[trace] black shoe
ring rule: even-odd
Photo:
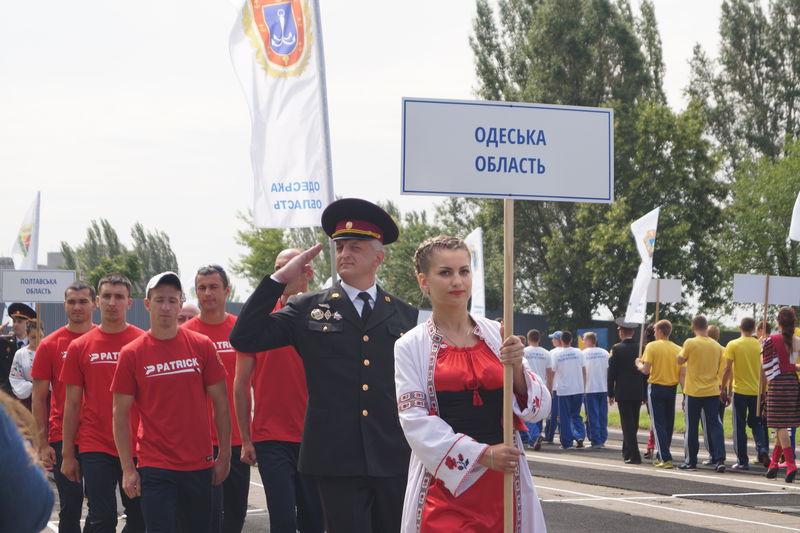
[[[584,439],[578,439],[576,442],[576,448],[583,448],[584,446]]]
[[[540,450],[543,439],[541,436],[537,438],[533,446],[533,450],[535,451],[539,451]]]
[[[797,473],[796,469],[786,473],[785,482],[788,483],[793,483]]]
[[[767,473],[766,471],[765,477],[769,479],[776,479],[777,475],[778,469],[777,467],[773,468],[768,468]]]
[[[649,460],[653,459],[653,455],[654,451],[653,448],[648,448],[643,456],[643,458]]]
[[[720,473],[724,473],[726,469],[724,462],[721,462],[717,463],[715,468],[716,472]]]
[[[677,466],[678,469],[688,471],[695,471],[698,469],[697,468],[696,464],[684,463]]]
[[[642,460],[640,459],[625,459],[624,462],[626,464],[632,464],[637,465],[642,463]]]
[[[766,453],[763,452],[758,454],[758,462],[764,465],[765,468],[769,468],[770,463],[771,461],[770,456]]]

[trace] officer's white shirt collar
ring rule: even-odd
[[[367,292],[370,297],[370,305],[374,310],[377,294],[377,288],[376,284],[363,291],[347,284],[340,279],[340,283],[342,288],[350,299],[360,316],[363,308],[364,301],[357,296],[362,292]]]

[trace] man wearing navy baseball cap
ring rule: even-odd
[[[303,360],[308,384],[308,401],[299,461],[300,470],[315,477],[319,488],[329,533],[390,533],[399,531],[410,451],[399,425],[395,394],[393,345],[398,338],[416,325],[419,310],[387,293],[376,284],[376,272],[384,258],[383,246],[396,240],[400,232],[391,216],[378,206],[361,199],[349,198],[333,202],[323,211],[321,223],[324,230],[335,243],[337,279],[329,288],[292,297],[281,310],[271,313],[286,286],[302,275],[304,268],[322,249],[321,243],[296,256],[272,275],[264,278],[242,309],[231,335],[231,342],[238,351],[252,353],[292,345]]]

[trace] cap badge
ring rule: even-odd
[[[350,221],[347,221],[345,225],[345,228],[348,229],[352,229],[353,225],[354,224]]]

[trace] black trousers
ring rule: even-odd
[[[59,533],[81,533],[80,519],[82,511],[83,497],[83,486],[81,482],[74,482],[69,480],[61,473],[62,455],[62,441],[50,443],[56,454],[56,463],[53,469],[54,478],[59,498]]]
[[[407,477],[371,477],[367,476],[341,477],[316,476],[326,520],[326,533],[398,533],[400,530]]]
[[[298,530],[302,533],[324,533],[324,518],[316,481],[312,477],[297,471],[300,443],[270,440],[255,442],[254,445],[260,474],[266,495],[271,533],[294,533]]]
[[[638,462],[642,461],[638,445],[637,434],[639,427],[639,418],[642,401],[618,401],[617,403],[620,416],[620,421],[623,434],[623,444],[622,449],[623,459]]]
[[[140,467],[139,471],[142,491],[141,506],[146,525],[147,533],[209,533],[211,525],[212,485],[212,468],[195,471],[179,471],[150,467]]]
[[[212,520],[211,533],[241,533],[245,522],[249,492],[250,474],[250,465],[240,461],[241,446],[231,446],[231,454],[230,473],[222,484],[213,486]],[[214,445],[214,456],[218,456],[218,447]]]
[[[88,513],[83,533],[115,533],[117,524],[117,508],[116,491],[119,490],[126,516],[126,524],[122,533],[145,533],[145,526],[140,505],[141,498],[129,499],[122,489],[122,471],[119,457],[101,452],[85,452],[78,455],[81,470],[88,502]]]

